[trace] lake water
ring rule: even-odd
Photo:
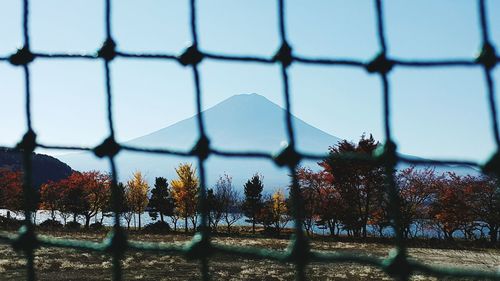
[[[39,224],[48,219],[51,219],[50,211],[38,210],[36,216],[36,224]],[[152,219],[148,212],[146,212],[141,215],[141,225],[144,226],[148,224],[153,223],[159,220],[159,216],[156,221]],[[439,237],[439,232],[436,230],[426,229],[423,235],[420,234],[420,236],[431,238]],[[106,226],[111,226],[114,224],[114,220],[113,216],[105,215],[103,219],[103,224]],[[312,228],[315,234],[325,235],[329,235],[329,229],[321,229],[316,226]],[[236,226],[250,226],[250,223],[246,222],[247,218],[243,217],[234,224]],[[20,212],[15,213],[10,211],[12,217],[18,219],[24,219],[24,214]],[[385,236],[390,236],[394,234],[391,228],[385,228],[383,234]],[[91,223],[101,220],[102,213],[100,213],[91,219]],[[133,227],[138,225],[138,216],[135,216],[135,221],[133,218],[129,226]],[[184,229],[184,224],[183,220],[178,220],[177,225],[178,229]],[[0,209],[0,216],[7,217],[7,210],[3,209]],[[379,233],[372,227],[368,225],[368,233]],[[127,221],[122,217],[120,220],[122,226],[127,227]],[[77,221],[83,225],[85,221],[83,216],[79,216]],[[64,222],[57,211],[56,214],[56,219],[62,223]],[[166,222],[173,226],[171,219],[169,217],[165,217]],[[457,231],[454,236],[457,237],[463,237],[462,233]],[[290,221],[285,227],[293,227],[293,221]],[[67,219],[68,223],[73,220],[72,216]],[[341,231],[340,234],[348,235],[346,231]],[[219,226],[226,226],[222,220]],[[412,231],[416,230],[416,225],[412,226]],[[187,227],[193,227],[189,222]]]

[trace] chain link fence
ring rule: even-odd
[[[29,19],[29,0],[23,0],[23,10],[22,21],[24,46],[12,55],[0,57],[0,61],[20,67],[24,73],[25,95],[26,133],[15,149],[22,151],[24,168],[23,188],[25,221],[17,235],[0,233],[0,242],[13,244],[14,249],[23,251],[26,259],[27,280],[36,280],[34,258],[37,247],[56,247],[109,253],[112,259],[112,276],[115,281],[122,280],[121,260],[127,250],[155,252],[159,254],[176,254],[199,260],[202,280],[210,280],[209,261],[212,255],[219,253],[255,259],[266,259],[294,263],[296,280],[307,280],[306,269],[308,262],[315,261],[330,263],[353,263],[378,267],[397,280],[408,280],[413,273],[417,273],[440,277],[471,278],[500,280],[500,271],[494,272],[427,265],[408,259],[406,248],[401,229],[398,194],[393,175],[396,165],[401,162],[412,164],[433,165],[467,165],[483,169],[484,172],[500,174],[500,142],[492,70],[500,60],[490,39],[488,26],[486,0],[477,0],[482,46],[478,57],[467,60],[409,60],[392,58],[388,55],[383,13],[382,0],[374,0],[379,52],[370,62],[354,60],[306,57],[292,52],[291,42],[287,40],[285,0],[277,0],[278,10],[277,20],[281,46],[273,57],[244,56],[218,54],[199,51],[196,12],[196,0],[190,0],[190,25],[192,45],[179,55],[160,53],[133,53],[120,51],[113,40],[111,0],[104,0],[106,40],[96,54],[47,53],[35,53],[30,50]],[[301,200],[295,171],[301,160],[321,160],[327,155],[311,155],[297,150],[292,122],[288,68],[291,64],[301,64],[361,68],[379,77],[382,87],[385,145],[380,154],[367,157],[345,154],[334,156],[347,160],[376,162],[384,166],[387,175],[386,190],[391,202],[391,218],[395,235],[395,248],[386,259],[377,258],[364,255],[315,251],[310,249],[302,227]],[[470,67],[483,69],[492,128],[497,151],[486,164],[454,160],[445,161],[410,159],[398,154],[391,131],[390,84],[390,72],[394,67],[417,68],[435,68]],[[211,242],[207,221],[205,160],[210,156],[266,159],[280,166],[286,166],[291,176],[291,197],[295,227],[293,236],[286,251],[224,245]],[[194,96],[197,110],[198,141],[191,151],[183,151],[126,146],[115,142],[113,117],[111,67],[114,58],[176,61],[191,69],[195,88]],[[288,146],[276,155],[252,151],[231,152],[213,149],[206,134],[202,108],[202,89],[200,85],[200,72],[198,66],[202,60],[232,61],[242,63],[276,64],[280,66],[285,110],[284,120],[287,130]],[[129,241],[120,225],[120,199],[117,187],[115,156],[122,150],[146,153],[197,158],[200,180],[199,199],[200,229],[185,246]],[[105,158],[110,162],[112,178],[112,203],[114,215],[114,226],[105,240],[100,243],[85,241],[38,237],[30,219],[32,211],[30,207],[33,198],[31,153],[37,148],[86,151],[92,151],[97,157]],[[98,147],[62,146],[43,144],[36,141],[36,135],[32,128],[30,82],[30,63],[35,59],[46,60],[55,59],[87,59],[102,63],[105,71],[105,82],[109,136]]]

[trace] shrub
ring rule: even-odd
[[[22,226],[22,221],[17,219],[0,216],[0,228],[5,229],[17,229]]]
[[[81,228],[81,224],[77,222],[73,221],[69,222],[65,225],[66,230],[67,229],[70,230],[79,230]]]
[[[146,232],[157,233],[165,233],[170,231],[171,229],[168,223],[167,223],[159,221],[158,222],[149,224],[146,225],[143,230]]]
[[[56,220],[48,219],[40,223],[39,227],[43,229],[47,229],[49,230],[56,229],[60,229],[63,227],[62,223]]]
[[[95,222],[89,225],[90,229],[95,230],[100,230],[104,228],[103,224],[102,224],[99,222]]]

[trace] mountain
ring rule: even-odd
[[[42,154],[32,153],[33,177],[33,185],[38,188],[40,185],[49,181],[56,181],[68,177],[73,171],[71,167],[57,159],[51,156]],[[13,150],[8,148],[0,147],[0,169],[6,169],[15,171],[22,170],[22,153]]]
[[[243,94],[231,97],[208,109],[203,112],[207,134],[211,142],[211,146],[221,150],[240,151],[245,150],[260,151],[272,153],[280,151],[282,142],[286,140],[286,131],[284,118],[285,110],[262,96],[255,94]],[[232,176],[234,185],[240,187],[255,173],[259,171],[264,177],[264,182],[268,188],[272,189],[286,186],[289,180],[286,169],[281,169],[275,166],[271,161],[254,159],[230,159],[212,156],[206,161],[207,177],[209,185],[215,183],[219,175],[225,172]],[[151,183],[156,176],[164,176],[170,179],[175,178],[175,167],[182,162],[196,163],[196,159],[167,156],[149,155],[141,153],[126,152],[122,151],[117,157],[119,180],[126,180],[136,169],[145,173]],[[198,136],[196,116],[194,116],[149,134],[126,142],[126,144],[140,147],[177,149],[186,151],[192,148]],[[312,153],[325,153],[329,147],[338,143],[340,139],[316,128],[293,116],[294,128],[297,135],[297,146],[300,151]],[[106,161],[97,159],[91,154],[80,153],[58,157],[78,170],[108,169]]]
[[[272,153],[280,151],[282,142],[287,139],[284,118],[285,110],[264,97],[256,94],[245,94],[234,96],[208,109],[203,112],[207,134],[211,142],[211,146],[220,150],[239,151],[251,150]],[[257,172],[263,175],[266,190],[270,191],[276,188],[285,187],[290,183],[287,169],[278,168],[269,160],[218,157],[211,155],[206,162],[207,179],[209,186],[213,185],[224,171],[233,177],[233,184],[242,190],[243,185],[253,174]],[[125,181],[137,170],[143,171],[151,184],[155,177],[162,176],[170,180],[176,177],[175,170],[179,163],[185,162],[196,163],[196,159],[122,151],[117,157],[118,176],[121,181]],[[198,137],[196,115],[167,127],[127,142],[127,145],[150,148],[166,148],[187,151],[192,148]],[[293,116],[294,129],[297,137],[297,148],[302,152],[325,154],[330,146],[336,145],[341,139],[318,129]],[[89,153],[71,154],[59,157],[70,165],[81,171],[97,169],[105,171],[109,171],[108,163]],[[469,167],[444,166],[435,168],[438,173],[453,171],[459,174],[475,174],[479,172]],[[303,161],[301,165],[318,168],[315,161]],[[399,164],[398,168],[407,168],[407,164]]]
[[[262,96],[255,94],[244,94],[234,96],[203,112],[207,133],[211,141],[211,145],[218,148],[228,150],[249,150],[276,151],[280,149],[280,145],[286,138],[286,132],[284,118],[285,110]],[[142,137],[132,140],[126,143],[135,146],[166,147],[186,150],[192,147],[198,135],[196,117],[192,117]],[[298,135],[297,144],[299,148],[311,152],[324,153],[329,146],[337,143],[340,139],[316,128],[295,117],[293,118],[294,125]]]

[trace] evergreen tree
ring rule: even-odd
[[[245,199],[242,207],[244,215],[249,218],[247,221],[252,223],[252,232],[255,233],[255,226],[257,218],[263,206],[262,199],[262,192],[264,187],[262,181],[262,177],[258,174],[254,174],[252,178],[247,181],[244,186],[244,193]]]
[[[151,191],[151,197],[149,201],[149,205],[151,212],[158,213],[162,222],[164,222],[164,216],[172,216],[174,209],[174,201],[171,195],[171,191],[167,179],[163,177],[156,177],[154,187]]]
[[[126,220],[127,224],[127,229],[130,229],[130,225],[134,212],[130,205],[129,201],[130,195],[129,196],[130,191],[129,187],[124,184],[120,181],[117,185],[118,199],[120,204],[119,205],[119,210],[121,213],[122,217]],[[113,206],[110,205],[108,209],[113,210]]]

